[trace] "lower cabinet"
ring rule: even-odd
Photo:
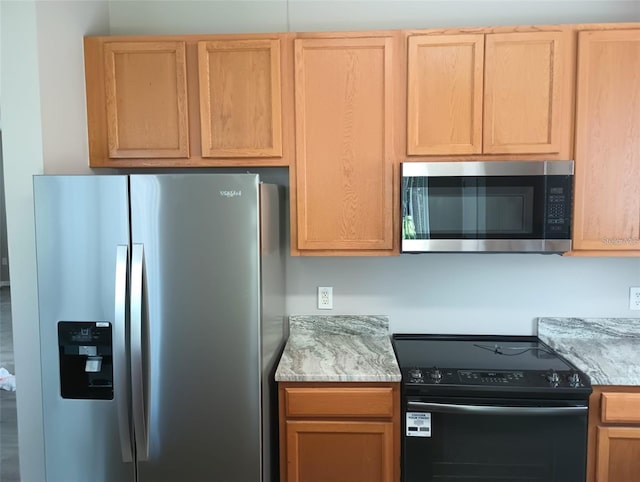
[[[399,383],[305,383],[291,382],[279,384],[281,482],[399,482],[400,471]]]
[[[595,387],[590,402],[589,439],[589,472],[588,482],[637,482],[640,472],[640,387]]]

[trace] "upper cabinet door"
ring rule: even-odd
[[[392,130],[394,120],[392,54],[392,37],[381,36],[362,38],[320,38],[295,40],[296,183],[297,229],[297,248],[303,250],[389,250],[393,249],[394,215],[394,201],[393,171],[395,166]]]
[[[184,42],[120,42],[106,43],[104,47],[104,65],[108,146],[108,158],[187,158],[189,154],[186,67]]]
[[[562,44],[563,32],[533,32],[525,33],[486,34],[484,99],[483,152],[489,154],[530,153],[560,153],[562,132],[561,124],[561,99],[564,63],[562,49],[567,47]]]
[[[280,40],[275,39],[253,40],[235,40],[203,41],[198,43],[198,54],[202,156],[227,158],[242,157],[282,157],[281,80],[280,67]]]
[[[619,251],[630,250],[640,250],[640,30],[611,30],[607,31],[587,31],[579,33],[576,112],[574,249]]]
[[[472,35],[425,35],[409,37],[408,46],[407,150],[409,155],[460,154],[478,154],[482,152],[482,111],[484,34]]]

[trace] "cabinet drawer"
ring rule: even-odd
[[[602,393],[601,398],[601,418],[604,423],[640,423],[640,393],[619,393],[614,392],[610,393]]]
[[[393,414],[393,403],[392,388],[382,387],[378,388],[285,388],[286,416],[291,417],[321,417],[325,416],[366,417],[380,417],[391,418]]]

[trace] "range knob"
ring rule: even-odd
[[[440,370],[438,368],[434,367],[430,374],[431,379],[436,382],[440,382],[442,378],[442,374]]]
[[[552,384],[557,385],[559,382],[559,377],[558,373],[554,370],[553,370],[549,372],[546,377],[548,381]]]
[[[579,374],[576,372],[571,372],[568,376],[567,378],[569,382],[572,387],[576,387],[580,385],[581,381]]]
[[[421,370],[418,368],[414,368],[410,370],[409,371],[409,375],[414,379],[421,379],[423,378],[423,374]]]

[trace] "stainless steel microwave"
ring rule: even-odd
[[[466,162],[402,162],[402,234],[401,251],[406,253],[429,252],[520,252],[561,253],[571,250],[571,232],[574,161],[510,161]]]

